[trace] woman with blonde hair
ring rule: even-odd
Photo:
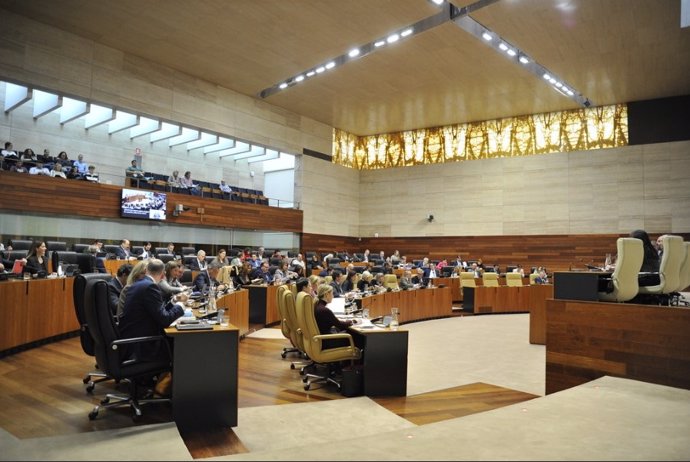
[[[149,261],[150,260],[146,259],[138,262],[132,269],[127,279],[126,285],[122,288],[119,299],[117,307],[117,319],[119,319],[122,315],[126,299],[126,295],[128,290],[134,282],[136,282],[146,276],[146,271]]]
[[[318,286],[317,296],[318,300],[314,308],[315,319],[321,334],[329,334],[345,330],[350,326],[354,324],[354,320],[340,321],[335,315],[327,306],[333,299],[333,286],[326,284],[322,284]],[[346,339],[333,339],[329,340],[323,340],[323,349],[334,348],[344,346],[349,346],[349,341]]]

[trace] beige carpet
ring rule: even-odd
[[[320,444],[299,444],[291,448],[220,457],[213,460],[690,460],[690,391],[618,378],[605,377],[586,384],[544,397],[491,411],[416,427],[391,430],[384,427],[368,435],[354,435],[348,440],[341,440]],[[310,419],[313,429],[326,423],[319,413],[314,413]],[[265,437],[270,438],[271,428],[264,428]]]
[[[168,423],[133,427],[121,429],[90,432],[55,437],[19,439],[0,429],[0,460],[193,460],[179,434],[176,425],[172,422]]]
[[[289,342],[283,335],[281,330],[278,328],[263,328],[248,334],[245,336],[249,338],[278,339],[284,339]]]
[[[239,425],[234,430],[239,439],[251,452],[282,449],[299,446],[304,447],[331,442],[338,446],[338,440],[348,440],[387,431],[416,427],[412,423],[390,412],[365,396],[351,399],[247,408],[239,408],[238,419]]]

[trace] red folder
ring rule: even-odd
[[[12,269],[12,273],[19,274],[23,273],[24,264],[23,263],[21,259],[14,260],[14,264]]]

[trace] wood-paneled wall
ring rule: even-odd
[[[568,300],[547,300],[546,309],[546,394],[570,388],[606,375],[627,378],[681,388],[690,389],[690,310],[680,308],[620,303],[604,303]]]
[[[383,250],[387,256],[392,254],[396,249],[410,261],[428,256],[432,259],[455,259],[459,253],[465,260],[481,258],[485,264],[498,264],[504,271],[507,265],[522,264],[528,272],[532,266],[546,266],[549,272],[585,268],[585,263],[603,264],[607,253],[616,254],[616,240],[623,234],[549,235],[538,235],[520,236],[516,235],[496,236],[458,236],[374,238],[354,238],[303,233],[302,238],[302,250],[322,253],[346,250],[351,253],[361,253],[368,248],[373,256]],[[690,233],[680,233],[684,240],[690,240]],[[654,240],[657,235],[650,235]]]
[[[93,184],[86,181],[68,180],[3,171],[0,175],[0,210],[7,210],[68,216],[120,219],[121,187],[107,184]],[[168,193],[167,208],[167,223],[192,226],[264,230],[301,233],[304,213],[299,210],[233,202],[228,200],[216,199],[173,193]],[[182,204],[190,209],[175,217],[172,213],[176,204]]]

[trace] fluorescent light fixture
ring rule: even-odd
[[[222,151],[228,149],[235,148],[236,144],[235,140],[223,137],[219,137],[218,142],[212,145],[205,147],[203,151],[204,155],[211,153]]]
[[[139,116],[129,113],[123,111],[117,110],[115,119],[108,124],[108,134],[111,135],[118,132],[131,128],[135,126],[139,123]]]
[[[130,129],[130,139],[131,139],[151,133],[155,132],[161,128],[162,123],[161,121],[145,117],[141,117],[138,125]]]
[[[38,90],[34,90],[33,95],[33,118],[36,119],[53,111],[62,106],[62,98],[56,94],[54,94]]]
[[[32,98],[32,90],[27,87],[6,82],[4,111],[8,113],[28,101]]]
[[[60,110],[60,124],[63,125],[87,114],[89,110],[89,106],[86,102],[73,99],[65,97],[63,97],[63,102],[62,106]]]
[[[431,0],[432,2],[433,3],[440,6],[441,5],[444,3],[444,0]]]
[[[300,76],[312,77],[316,74],[320,74],[335,67],[341,66],[356,57],[361,57],[369,54],[384,46],[388,43],[393,43],[405,37],[409,37],[445,23],[449,21],[450,17],[450,5],[446,2],[441,0],[437,5],[444,5],[441,11],[431,16],[425,18],[405,27],[399,31],[393,32],[384,38],[380,38],[372,42],[360,45],[329,61],[325,64],[316,67],[290,77],[285,78],[281,81],[270,87],[266,88],[259,92],[259,98],[266,98],[276,93],[290,88],[293,84],[301,81]],[[479,0],[478,4],[486,2],[492,3],[498,0]]]
[[[305,77],[303,76],[305,75],[300,75],[295,78],[295,82],[299,82],[303,81]]]
[[[521,67],[529,71],[537,77],[542,79],[551,84],[555,90],[559,91],[563,95],[572,99],[581,105],[587,107],[591,106],[592,102],[582,94],[573,90],[572,86],[567,84],[562,80],[555,77],[553,73],[529,57],[521,50],[500,37],[492,31],[474,19],[469,15],[471,11],[488,5],[498,0],[481,0],[462,8],[458,8],[452,5],[450,7],[450,13],[451,19],[456,25],[470,34],[481,40],[490,47],[494,48],[497,52],[504,53],[511,58],[518,57],[515,61],[521,64]],[[495,36],[498,40],[492,40]]]
[[[111,121],[115,119],[115,113],[114,109],[101,106],[93,104],[91,104],[89,109],[89,113],[86,115],[84,128],[88,130],[89,129],[97,126]]]

